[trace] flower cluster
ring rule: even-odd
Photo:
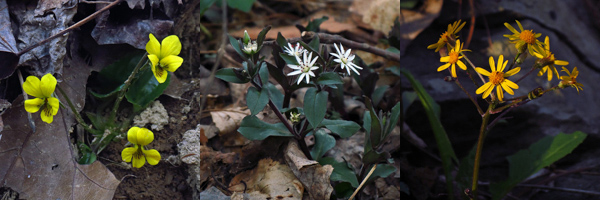
[[[427,47],[429,49],[435,49],[435,52],[437,52],[447,44],[449,45],[451,41],[457,40],[458,36],[455,34],[457,33],[463,28],[466,23],[467,22],[463,22],[461,25],[461,20],[454,22],[453,24],[449,24],[446,32],[442,33],[437,43],[432,44]]]
[[[315,77],[313,70],[319,69],[319,66],[315,65],[315,63],[318,59],[318,56],[312,57],[313,53],[305,49],[297,42],[295,46],[288,43],[288,47],[284,47],[284,52],[289,55],[294,56],[298,64],[287,64],[287,66],[295,70],[287,74],[287,76],[291,76],[300,75],[297,81],[297,85],[301,83],[303,79],[306,80],[307,85],[310,81],[310,77]],[[344,48],[341,43],[338,48],[337,44],[334,44],[337,53],[329,53],[337,59],[332,60],[339,64],[342,69],[346,69],[347,75],[352,75],[351,70],[358,75],[361,75],[357,69],[364,69],[353,62],[355,55],[351,54],[351,49],[344,50]]]

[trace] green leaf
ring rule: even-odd
[[[93,162],[97,160],[97,155],[92,152],[86,152],[88,153],[84,153],[80,159],[78,160],[78,164],[84,165],[88,165],[93,163]]]
[[[295,56],[291,56],[285,53],[280,53],[280,57],[288,64],[295,65],[299,65],[299,64],[296,59]]]
[[[228,36],[230,43],[234,49],[242,58],[246,59],[247,57],[245,53],[240,49],[241,47],[239,41],[233,37],[229,35]]]
[[[410,72],[403,68],[399,70],[409,81],[416,92],[424,108],[430,124],[433,130],[435,139],[437,144],[442,162],[443,167],[446,178],[447,193],[453,193],[453,188],[452,181],[453,177],[451,174],[453,167],[453,161],[457,163],[459,162],[455,154],[450,141],[444,128],[441,123],[440,119],[440,107],[426,91],[422,85],[414,78]]]
[[[124,83],[132,72],[135,67],[142,57],[143,53],[136,53],[127,55],[113,63],[103,68],[98,74],[97,80],[101,86],[94,89],[96,94],[101,94],[98,96],[102,97],[102,93],[106,95],[106,97],[110,96],[116,90],[120,90],[123,86]]]
[[[250,115],[245,117],[242,121],[238,130],[243,136],[250,140],[262,140],[270,136],[276,136],[291,137],[293,136],[288,130],[283,123],[270,124],[262,121],[253,115]]]
[[[217,0],[200,0],[200,16],[203,16],[204,12],[210,8],[214,3]]]
[[[288,46],[288,43],[286,39],[282,36],[281,32],[278,32],[276,41],[280,48],[283,48]]]
[[[156,79],[153,73],[149,68],[145,70],[141,71],[137,74],[137,79],[134,80],[127,91],[125,96],[128,101],[133,104],[134,108],[134,112],[140,112],[162,94],[169,84],[172,73],[168,73],[167,80],[163,83],[159,83]]]
[[[396,126],[398,124],[401,110],[400,102],[398,102],[392,109],[389,115],[389,117],[387,121],[384,126],[383,135],[383,139],[385,139],[392,131]]]
[[[387,164],[378,164],[376,168],[372,174],[369,178],[366,183],[369,183],[373,181],[378,177],[380,177],[384,178],[395,172],[397,170],[394,166]]]
[[[255,115],[257,114],[264,109],[269,100],[268,96],[268,92],[264,91],[259,91],[254,87],[250,87],[248,90],[246,98],[247,105],[251,112],[251,115]]]
[[[335,86],[335,84],[343,84],[343,82],[339,75],[337,73],[333,72],[322,72],[317,79],[317,84],[326,85],[331,85]]]
[[[93,96],[97,98],[107,98],[112,96],[118,94],[120,90],[124,87],[124,84],[122,84],[116,88],[112,91],[106,94],[100,94],[95,92],[91,90],[88,90],[89,93]]]
[[[309,22],[306,28],[307,32],[308,31],[318,32],[319,30],[320,25],[325,21],[329,19],[327,16],[323,16],[323,17],[319,19],[315,19]]]
[[[269,70],[267,69],[266,62],[262,62],[261,60],[259,67],[260,66],[258,73],[260,77],[260,80],[263,86],[269,82]]]
[[[306,92],[304,98],[304,109],[306,118],[313,127],[317,127],[323,120],[325,116],[327,108],[327,103],[328,91],[321,91],[317,93],[317,88],[309,88]]]
[[[338,135],[343,138],[345,138],[349,137],[353,135],[360,129],[360,125],[352,121],[340,120],[333,120],[325,119],[320,123],[323,125],[334,133]]]
[[[402,93],[402,113],[405,114],[409,106],[416,100],[417,96],[417,94],[413,91],[406,91]]]
[[[573,151],[588,136],[584,132],[577,131],[571,134],[567,134],[561,133],[555,136],[547,136],[532,145],[526,150],[522,150],[511,156],[507,157],[509,164],[509,175],[508,179],[499,183],[494,183],[490,185],[493,199],[500,199],[506,195],[512,188],[525,179],[543,168],[548,166],[562,158]]]
[[[276,87],[276,86],[270,83],[268,83],[263,85],[263,91],[267,91],[268,96],[275,105],[275,106],[281,110],[282,109],[284,96]]]
[[[234,8],[247,13],[251,10],[253,3],[257,0],[228,0],[227,3],[229,7]]]
[[[105,118],[100,115],[98,115],[94,113],[89,112],[85,112],[86,115],[92,124],[94,129],[91,129],[98,132],[96,132],[91,133],[97,136],[102,136],[103,132],[99,131],[100,130],[104,130],[107,128]]]
[[[366,106],[369,111],[370,119],[370,127],[365,127],[370,129],[369,134],[370,132],[370,142],[374,149],[377,149],[383,138],[382,139],[383,131],[382,133],[383,126],[382,122],[376,114],[376,113],[372,105],[371,100],[367,97],[365,97],[365,102]]]
[[[336,141],[334,137],[330,135],[322,129],[320,129],[315,132],[314,131],[315,139],[315,144],[313,147],[310,152],[312,157],[314,160],[318,160],[329,150],[335,146]]]
[[[215,73],[215,77],[216,77],[223,80],[228,82],[237,83],[241,84],[249,82],[249,79],[245,78],[246,79],[240,79],[240,75],[237,74],[241,74],[242,69],[234,68],[222,68],[224,69],[220,69]]]
[[[383,98],[383,97],[385,93],[389,87],[388,85],[384,85],[375,89],[375,90],[372,94],[373,103],[374,105],[378,105]]]
[[[316,54],[320,56],[319,48],[320,44],[320,40],[318,36],[319,35],[315,35],[315,36],[308,45],[312,51],[318,53]]]
[[[271,26],[269,25],[265,27],[264,27],[262,31],[259,34],[257,38],[257,45],[260,49],[262,46],[262,44],[266,36],[266,35],[271,28]]]
[[[352,186],[351,183],[347,182],[342,182],[338,184],[337,183],[334,187],[335,193],[335,199],[349,199],[350,195],[351,196],[355,189],[356,188]],[[335,167],[334,170],[335,172]]]
[[[289,84],[287,80],[287,78],[283,72],[282,68],[277,67],[277,66],[272,64],[269,62],[265,62],[267,65],[268,73],[281,85],[284,90],[288,88],[289,88]],[[280,62],[285,63],[281,57],[277,57],[279,56],[273,58],[277,61],[275,62]],[[282,65],[285,66],[285,64]]]
[[[334,169],[330,177],[331,181],[340,181],[350,183],[353,188],[357,188],[359,184],[358,180],[355,173],[349,166],[346,162],[337,162],[334,158],[330,157],[325,157],[318,160],[318,162],[322,165],[331,165]]]

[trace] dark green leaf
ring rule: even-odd
[[[260,65],[259,74],[262,85],[264,85],[268,83],[269,81],[269,70],[267,69],[266,62],[262,62],[261,60],[259,67]]]
[[[571,134],[567,134],[561,133],[555,136],[547,136],[532,145],[526,150],[522,150],[511,156],[507,157],[509,164],[509,175],[508,179],[499,183],[494,183],[490,185],[493,199],[500,199],[506,195],[511,189],[519,183],[543,168],[548,166],[562,158],[573,151],[586,138],[587,134],[578,131]]]
[[[333,120],[325,119],[320,123],[323,125],[334,133],[340,136],[340,137],[345,138],[349,137],[353,135],[360,129],[360,125],[352,121],[340,120]]]
[[[280,57],[288,64],[297,65],[299,64],[296,59],[295,56],[291,56],[285,53],[280,53]]]
[[[234,8],[247,13],[251,10],[253,3],[257,0],[228,0],[227,3],[229,7]]]
[[[269,98],[275,105],[275,106],[281,110],[283,105],[283,100],[284,96],[276,87],[276,86],[270,83],[266,83],[268,84],[263,85],[263,91],[267,91],[268,93]]]
[[[352,187],[351,183],[347,182],[342,182],[338,184],[337,183],[334,187],[335,193],[335,198],[338,199],[349,199],[350,195],[351,196],[355,189],[356,188]],[[334,170],[335,172],[335,167]]]
[[[153,73],[150,69],[145,69],[147,70],[140,71],[137,76],[137,79],[134,80],[127,91],[125,96],[128,101],[133,104],[135,113],[142,111],[145,108],[163,93],[164,90],[166,89],[170,82],[171,73],[169,73],[165,82],[159,84],[155,77]]]
[[[385,128],[383,132],[384,133],[383,138],[384,139],[389,135],[396,126],[397,125],[399,120],[401,108],[400,103],[399,101],[392,109],[390,113],[389,118],[384,126]]]
[[[101,83],[101,87],[94,88],[96,93],[101,94],[109,94],[118,89],[122,87],[124,83],[132,72],[135,67],[142,57],[143,54],[136,54],[138,53],[125,56],[121,59],[105,67],[99,72],[97,81]]]
[[[367,110],[363,115],[363,129],[365,129],[365,140],[364,151],[362,152],[368,152],[373,150],[370,139],[371,128],[371,118],[370,111]]]
[[[397,76],[400,76],[400,67],[398,66],[393,66],[385,69],[387,70],[385,71],[388,71]]]
[[[381,177],[384,178],[395,172],[397,170],[394,166],[387,164],[379,164],[374,171],[367,181],[366,183],[369,183],[376,179],[377,177]]]
[[[286,39],[282,36],[281,32],[278,32],[277,38],[276,41],[280,48],[283,48],[288,46],[288,43]]]
[[[317,93],[317,88],[309,88],[306,92],[304,98],[304,109],[306,118],[313,127],[318,127],[318,126],[324,118],[327,110],[327,103],[328,91],[321,91]]]
[[[84,153],[80,159],[78,160],[78,164],[84,165],[88,165],[93,163],[97,158],[96,154],[95,154],[92,152],[86,152],[88,153]]]
[[[89,112],[85,112],[86,115],[92,124],[95,131],[96,130],[104,130],[107,128],[106,125],[105,118],[100,115],[98,115],[94,113]],[[102,136],[103,132],[97,131],[99,132],[91,133],[97,136]]]
[[[239,41],[233,37],[229,35],[228,36],[230,43],[234,49],[241,57],[245,59],[247,58],[245,53],[241,50],[241,47]]]
[[[363,159],[362,159],[364,164],[367,165],[373,164],[385,161],[389,158],[390,158],[390,156],[389,152],[383,151],[385,152],[378,152],[374,150],[370,150],[365,153]]]
[[[327,16],[323,16],[323,17],[319,19],[315,19],[309,22],[306,28],[307,32],[308,31],[318,32],[319,30],[320,25],[325,21],[329,19]]]
[[[319,35],[315,35],[315,36],[308,45],[313,51],[314,52],[316,52],[320,57],[320,53],[319,49],[320,51],[319,45],[320,47],[320,40],[318,36]]]
[[[264,91],[259,91],[254,87],[250,87],[248,90],[246,98],[247,105],[251,112],[251,115],[255,115],[257,114],[264,109],[269,100],[268,96],[268,92]]]
[[[370,118],[370,127],[366,127],[370,129],[369,134],[370,132],[370,139],[371,145],[375,148],[373,149],[377,149],[383,138],[382,139],[383,131],[382,133],[383,126],[382,122],[376,114],[376,113],[372,105],[371,100],[367,97],[365,97],[365,104],[368,110],[369,110]]]
[[[91,90],[88,90],[90,94],[97,98],[105,98],[110,97],[119,93],[119,91],[123,88],[124,84],[122,84],[116,88],[112,91],[106,94],[100,94],[95,92]]]
[[[385,93],[389,87],[388,85],[384,85],[375,89],[375,90],[372,94],[373,103],[374,105],[378,105],[383,98],[383,97]]]
[[[417,94],[413,91],[406,91],[402,93],[402,113],[405,114],[409,106],[416,100],[417,96]]]
[[[257,38],[257,45],[259,48],[262,47],[262,44],[266,36],[266,35],[271,28],[271,26],[269,25],[265,27],[264,27],[262,31],[259,34]]]
[[[335,86],[335,84],[343,84],[343,82],[339,75],[337,73],[333,72],[324,72],[320,74],[317,80],[317,83],[323,85],[331,85]]]
[[[293,136],[288,130],[283,123],[270,124],[262,121],[253,115],[250,115],[245,117],[242,121],[238,130],[243,136],[250,140],[262,140],[270,136],[276,136],[291,137]]]
[[[337,162],[334,158],[330,157],[325,157],[318,160],[319,164],[324,165],[331,165],[334,169],[330,177],[331,181],[339,181],[346,182],[350,183],[353,188],[354,188],[358,187],[359,183],[355,173],[348,165],[346,162]]]
[[[268,72],[277,82],[278,83],[285,89],[289,88],[289,84],[287,80],[287,78],[283,72],[282,68],[280,68],[277,66],[272,64],[266,61]],[[283,66],[285,66],[285,61],[280,57],[278,56],[273,58],[276,60],[279,60],[284,63]]]
[[[222,68],[224,69],[220,69],[215,73],[215,77],[216,77],[223,80],[228,82],[237,83],[241,84],[249,82],[249,79],[241,80],[239,77],[236,73],[236,71],[241,71],[241,69],[233,68]],[[242,72],[237,72],[240,73]]]
[[[315,143],[313,147],[310,152],[312,157],[314,160],[318,160],[329,150],[334,147],[336,142],[334,137],[325,132],[323,129],[320,129],[315,132],[314,131],[315,139]]]
[[[216,0],[200,0],[200,16],[202,16],[206,10],[212,6]]]

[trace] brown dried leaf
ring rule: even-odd
[[[0,80],[9,77],[13,73],[17,66],[19,58],[16,54],[18,51],[13,33],[11,26],[11,22],[8,10],[6,0],[1,0],[0,3],[0,66]]]
[[[286,161],[290,167],[294,174],[302,183],[307,189],[311,199],[329,199],[332,192],[333,188],[330,183],[330,176],[333,171],[333,167],[329,165],[322,166],[315,161],[307,159],[299,148],[295,141],[290,141],[285,151],[285,157]]]
[[[233,178],[230,184],[230,190],[237,192],[244,192],[244,188],[249,195],[249,196],[256,197],[278,199],[302,199],[302,195],[304,191],[304,188],[302,184],[294,175],[291,169],[287,166],[269,158],[259,160],[257,167],[251,170],[240,173]]]
[[[251,114],[248,108],[237,107],[215,111],[211,111],[210,113],[215,124],[215,125],[219,130],[221,134],[235,132],[240,125],[243,118],[246,116]]]

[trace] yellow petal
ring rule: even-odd
[[[130,143],[135,144],[137,145],[138,143],[137,132],[141,129],[138,127],[132,127],[128,130],[127,137],[127,138]]]
[[[495,64],[495,63],[492,56],[490,56],[489,59],[489,64],[492,71],[492,72],[495,71],[496,71]]]
[[[122,160],[126,162],[131,162],[132,160],[133,155],[136,151],[137,149],[137,145],[134,146],[136,147],[130,147],[123,149],[122,153],[121,154]]]
[[[26,80],[23,84],[23,88],[26,93],[32,96],[40,98],[45,98],[45,97],[40,87],[41,83],[41,82],[37,77],[33,76],[28,76]]]
[[[475,69],[475,70],[479,73],[486,76],[490,76],[491,74],[490,72],[482,68],[478,67]]]
[[[521,68],[519,67],[515,67],[517,68],[514,68],[510,70],[504,74],[504,77],[507,77],[512,76],[518,73],[518,71],[519,73]]]
[[[150,149],[152,150],[142,150],[145,155],[145,156],[147,160],[150,165],[157,165],[159,162],[161,158],[161,157],[160,153],[156,150],[154,149]]]
[[[49,74],[44,75],[41,80],[40,89],[44,97],[51,97],[52,93],[54,93],[55,88],[57,84],[57,80],[56,79],[53,75],[48,73]]]
[[[135,155],[132,159],[132,166],[136,168],[140,168],[144,165],[146,161],[145,156],[141,156],[137,157]]]
[[[499,101],[503,101],[503,93],[502,89],[500,85],[499,84],[496,88],[497,93]]]
[[[506,81],[502,82],[513,89],[518,89],[519,87],[517,84],[507,79],[504,80]]]
[[[564,66],[569,64],[569,62],[561,60],[555,60],[554,63],[555,65],[559,65]]]
[[[579,70],[578,72],[577,68],[576,66],[573,70],[573,73],[569,75],[571,76],[576,77],[577,77],[579,73]]]
[[[521,32],[525,31],[524,30],[521,24],[518,20],[515,20],[517,23]]]
[[[438,72],[442,71],[448,68],[451,64],[449,63],[447,63],[441,66],[437,69]]]
[[[456,72],[456,68],[455,64],[452,64],[451,71],[452,77],[456,78],[457,76]]]
[[[458,60],[457,63],[459,67],[463,70],[467,70],[466,66],[462,61]]]
[[[505,22],[504,25],[512,32],[516,34],[520,33],[518,31],[514,29],[514,27],[510,25],[510,24]]]
[[[500,84],[504,90],[508,93],[512,95],[514,95],[514,91],[509,87],[508,86],[508,85],[504,82]]]
[[[51,110],[50,114],[53,116],[56,115],[60,106],[59,100],[57,98],[51,97],[47,99],[48,103],[48,109],[52,109]]]
[[[149,41],[146,45],[146,49],[149,55],[153,55],[160,56],[161,54],[161,46],[159,42],[155,37],[153,34],[149,34]]]
[[[456,33],[462,29],[466,24],[466,22],[464,22],[453,32]],[[460,23],[460,19],[458,22]]]
[[[552,70],[547,70],[548,72],[548,76],[547,80],[550,81],[551,81],[553,76],[552,75]]]
[[[179,68],[182,64],[183,62],[183,58],[173,55],[169,55],[160,60],[160,63],[163,68],[168,71],[173,72]]]
[[[159,66],[155,66],[151,68],[155,77],[159,83],[163,83],[165,82],[167,78],[168,72],[161,67]]]
[[[438,43],[434,43],[436,44],[432,44],[427,47],[427,49],[433,49],[437,47]]]
[[[489,82],[487,83],[490,83],[488,88],[486,90],[482,96],[484,99],[488,97],[490,95],[494,88],[494,85]]]
[[[39,98],[37,98],[33,99],[25,100],[24,105],[26,111],[30,113],[34,113],[37,112],[44,103],[44,100]]]
[[[503,55],[501,54],[498,59],[498,61],[496,71],[498,71],[502,72],[504,68],[504,65],[505,67],[507,62],[505,63],[503,63]]]
[[[40,112],[40,113],[42,121],[43,121],[49,124],[53,122],[53,115],[51,115],[52,109],[47,106]]]
[[[547,35],[545,38],[544,44],[545,42],[545,49],[548,50],[550,49],[549,38]]]
[[[540,54],[538,54],[538,53],[534,51],[534,56],[540,59],[544,58],[544,56]]]
[[[445,56],[440,58],[440,62],[449,62],[450,56]]]
[[[179,39],[176,35],[172,35],[164,38],[161,44],[160,55],[160,59],[164,58],[169,55],[179,55],[182,47],[181,43]]]
[[[143,146],[148,144],[152,142],[154,138],[154,137],[153,133],[149,130],[145,128],[140,128],[137,133],[137,144]]]
[[[157,55],[156,55],[150,54],[152,55],[148,55],[148,58],[151,62],[151,67],[154,67],[158,65],[159,63],[159,57],[158,59]]]
[[[476,91],[476,94],[480,94],[484,92],[491,86],[491,82],[488,82],[478,88]]]

